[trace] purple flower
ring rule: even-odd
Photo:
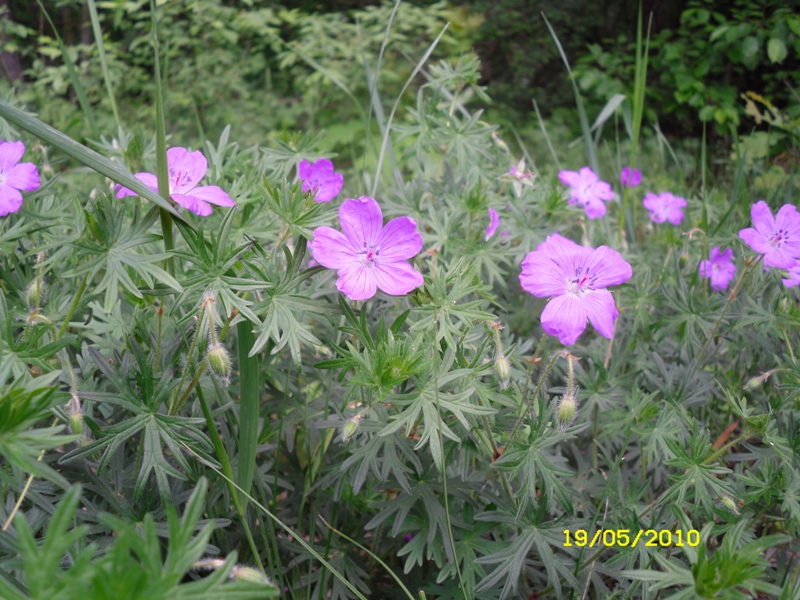
[[[212,212],[211,204],[222,206],[235,206],[235,202],[219,186],[206,186],[196,187],[207,171],[207,161],[200,151],[190,152],[184,147],[172,147],[167,152],[167,159],[169,179],[169,190],[170,198],[179,205],[201,216],[209,216]],[[136,173],[135,177],[141,181],[158,194],[158,185],[156,175],[146,172]],[[116,189],[118,198],[138,195],[131,190],[118,185]]]
[[[724,291],[727,287],[735,275],[737,269],[733,261],[733,252],[731,248],[727,248],[724,252],[720,252],[720,248],[717,246],[712,249],[708,260],[701,260],[699,267],[699,275],[711,279],[711,288],[716,291]]]
[[[604,202],[612,200],[614,195],[610,185],[603,181],[599,180],[598,176],[588,167],[582,167],[579,172],[563,170],[559,174],[559,178],[562,184],[570,187],[570,197],[567,204],[576,204],[585,209],[587,216],[591,219],[596,219],[605,215],[606,209]]]
[[[620,178],[622,186],[629,187],[634,187],[638,186],[641,182],[642,176],[640,171],[629,167],[626,167],[621,170]]]
[[[338,210],[342,233],[329,227],[317,227],[314,232],[314,239],[309,246],[315,260],[324,267],[338,270],[337,288],[352,300],[366,300],[372,297],[378,288],[390,295],[404,295],[423,284],[423,276],[405,261],[415,256],[420,252],[423,243],[421,235],[417,232],[415,221],[409,217],[399,217],[391,220],[384,226],[380,207],[373,198],[363,196],[358,199],[347,199]]]
[[[668,192],[664,192],[658,195],[651,193],[646,194],[643,203],[644,207],[649,211],[651,220],[656,223],[663,223],[668,220],[672,225],[677,226],[681,224],[684,218],[683,208],[688,204],[683,197],[677,197]]]
[[[409,533],[405,535],[405,540],[407,543],[412,541],[413,539],[413,535],[410,533]]]
[[[614,323],[619,315],[612,294],[604,288],[613,285],[620,285],[632,277],[632,266],[622,258],[619,253],[605,246],[596,249],[580,246],[558,234],[552,234],[523,260],[520,281],[523,289],[539,298],[551,298],[541,315],[542,327],[547,334],[558,337],[562,345],[574,344],[586,327],[587,318],[600,335],[610,339],[613,335]]]
[[[767,204],[762,200],[751,206],[751,217],[754,228],[747,228],[740,231],[738,236],[756,252],[764,255],[764,266],[789,269],[794,266],[800,256],[800,216],[795,206],[789,204],[783,205],[774,218]]]
[[[512,166],[507,174],[512,178],[512,183],[515,193],[518,198],[522,197],[523,185],[532,187],[535,176],[532,172],[525,170],[525,160],[523,157],[516,166]]]
[[[0,217],[19,211],[23,200],[20,190],[28,192],[34,191],[40,187],[40,180],[36,166],[32,163],[19,163],[25,151],[25,145],[21,142],[7,142],[0,140]]]
[[[313,192],[315,202],[328,202],[336,196],[341,190],[343,186],[343,177],[341,173],[335,173],[333,163],[327,159],[319,159],[313,165],[305,160],[299,162],[298,167],[298,178],[303,181],[302,188],[304,192]]]
[[[792,267],[788,271],[788,278],[782,280],[784,286],[788,288],[795,287],[800,285],[800,265]]]
[[[489,208],[488,211],[490,219],[490,222],[486,229],[485,234],[485,241],[487,241],[496,233],[499,223],[499,215],[495,209]]]

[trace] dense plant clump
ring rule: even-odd
[[[255,146],[236,141],[238,127],[209,127],[227,113],[225,91],[205,97],[195,125],[170,100],[182,84],[162,75],[163,62],[153,59],[153,90],[136,112],[149,120],[135,124],[114,107],[127,67],[140,76],[135,59],[112,56],[93,85],[106,85],[110,96],[71,109],[90,145],[83,145],[21,108],[15,95],[0,101],[0,375],[0,598],[327,598],[703,598],[800,597],[800,339],[800,222],[791,174],[759,196],[767,181],[740,156],[728,180],[710,177],[705,144],[691,158],[670,147],[671,163],[653,149],[666,138],[643,136],[646,54],[639,34],[633,95],[601,109],[592,128],[575,85],[583,148],[554,147],[542,120],[543,146],[530,152],[523,139],[487,121],[477,59],[444,38],[443,5],[409,9],[432,34],[425,48],[409,42],[399,4],[361,11],[372,19],[348,21],[263,9],[261,25],[219,13],[290,62],[302,60],[313,69],[291,84],[321,103],[321,87],[334,85],[348,97],[341,123],[359,122],[348,156],[334,153],[344,134],[317,132],[314,119],[333,108],[322,103],[309,112],[308,130],[275,131]],[[180,7],[102,7],[139,15],[141,56],[183,61],[186,37],[160,48],[179,29]],[[360,70],[366,84],[357,90],[313,54],[334,41],[351,54],[342,71]],[[210,52],[192,58],[219,75],[230,56]],[[389,57],[395,41],[411,66],[400,81]],[[284,45],[278,22],[300,27],[303,43]],[[340,32],[377,36],[378,46],[355,36],[346,48]],[[192,144],[205,131],[219,131],[219,137]],[[76,73],[70,84],[85,96]],[[190,24],[209,17],[186,14]]]

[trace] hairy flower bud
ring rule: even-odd
[[[347,421],[343,428],[342,437],[343,441],[346,442],[357,432],[358,428],[358,420],[354,419]]]
[[[216,377],[226,385],[229,383],[231,364],[230,358],[226,349],[221,344],[217,343],[209,347],[207,354],[209,366]]]
[[[240,581],[247,581],[266,585],[270,585],[271,583],[265,575],[255,569],[248,567],[237,565],[233,569],[231,575],[232,579]]]
[[[558,423],[561,428],[566,428],[571,424],[575,417],[577,410],[577,403],[576,398],[571,391],[570,391],[561,398],[557,411],[557,417]]]
[[[497,355],[494,366],[500,385],[501,389],[506,389],[509,387],[511,375],[510,368],[510,362],[502,353]]]
[[[27,292],[27,304],[30,310],[33,310],[39,307],[44,303],[45,293],[45,287],[41,278],[36,278],[29,286]]]
[[[73,434],[80,435],[84,434],[84,422],[82,409],[80,404],[80,400],[78,396],[73,394],[67,405],[67,413],[70,424],[70,429]]]
[[[731,498],[726,496],[722,496],[721,500],[723,505],[731,512],[736,515],[740,515],[738,510],[735,502]]]

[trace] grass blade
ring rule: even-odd
[[[240,502],[245,511],[255,469],[256,448],[258,441],[258,422],[260,409],[259,378],[259,354],[249,355],[255,343],[255,339],[252,329],[252,324],[248,321],[242,321],[237,324],[238,342],[238,358],[240,373],[240,405],[238,449],[239,453],[238,470],[238,481],[240,489]]]
[[[0,116],[15,125],[55,147],[70,157],[119,184],[132,190],[142,197],[149,200],[179,219],[184,220],[170,204],[127,171],[121,168],[112,161],[21,110],[5,102],[0,99]]]
[[[37,0],[42,13],[50,25],[53,31],[60,48],[66,69],[72,85],[91,130],[94,139],[100,139],[99,129],[92,110],[86,95],[85,89],[80,81],[77,71],[68,51],[49,14],[43,5],[41,0]]]
[[[591,131],[579,90],[565,53],[561,44],[553,28],[543,12],[542,16],[553,39],[556,45],[567,70],[573,90],[579,115],[579,119],[584,140],[586,144],[587,158],[592,169],[599,174],[599,166],[592,138]]]
[[[118,129],[121,127],[121,123],[109,74],[102,32],[99,21],[95,0],[87,0],[87,5],[90,15],[91,23],[97,47],[106,88],[112,110]]]
[[[374,197],[379,183],[388,140],[391,130],[393,119],[400,102],[405,92],[430,56],[436,47],[449,26],[448,22],[416,65],[412,73],[404,85],[395,102],[387,122],[381,145],[371,196]]]
[[[533,104],[541,130],[545,139],[548,148],[555,164],[559,172],[561,169],[560,163],[547,131],[539,109],[536,101],[534,98]]]

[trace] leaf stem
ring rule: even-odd
[[[74,299],[67,314],[65,316],[64,321],[58,333],[57,339],[60,339],[64,335],[75,312],[86,289],[88,280],[89,273],[87,273],[84,278]]]

